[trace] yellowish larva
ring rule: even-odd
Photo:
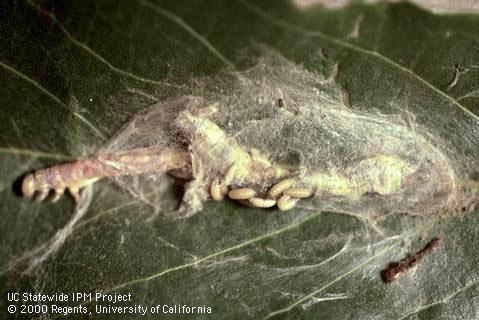
[[[228,197],[235,200],[244,200],[252,198],[256,195],[256,191],[254,189],[248,188],[238,188],[236,189],[230,190],[228,194]]]
[[[307,188],[290,188],[282,192],[284,193],[282,194],[290,196],[294,198],[307,198],[311,196],[312,196],[313,193],[311,189]]]
[[[268,192],[268,196],[272,198],[275,198],[280,195],[283,191],[288,189],[292,187],[296,182],[296,180],[291,178],[291,179],[282,180],[271,187]]]
[[[254,207],[263,208],[268,208],[272,207],[276,205],[276,200],[272,199],[268,199],[256,197],[253,197],[248,200]]]
[[[277,203],[278,208],[282,211],[285,211],[290,210],[295,207],[297,202],[299,199],[298,198],[294,198],[287,195],[282,195],[284,196],[280,197]]]

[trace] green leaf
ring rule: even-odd
[[[22,304],[7,301],[7,292],[66,293],[71,301],[57,305],[79,306],[70,296],[77,292],[131,293],[132,301],[124,306],[186,305],[211,307],[212,314],[149,314],[146,318],[261,319],[340,319],[473,319],[478,317],[479,247],[478,211],[459,217],[441,215],[425,217],[394,213],[372,215],[344,214],[297,209],[287,212],[245,208],[230,202],[206,203],[203,211],[184,220],[161,216],[151,219],[151,208],[105,180],[94,186],[92,204],[60,248],[29,273],[22,273],[30,260],[69,221],[75,205],[65,196],[58,204],[33,203],[14,194],[15,182],[28,171],[93,154],[135,113],[174,94],[176,88],[227,69],[243,70],[252,64],[248,56],[259,44],[274,49],[307,69],[329,75],[334,64],[339,63],[338,82],[349,95],[351,108],[395,113],[399,110],[409,110],[417,122],[454,147],[453,152],[459,160],[472,159],[467,165],[469,171],[477,173],[479,118],[478,90],[479,76],[479,16],[470,15],[436,15],[407,4],[354,5],[332,12],[317,6],[300,12],[286,2],[272,1],[90,1],[26,1],[5,2],[0,5],[1,54],[0,67],[2,106],[0,110],[0,180],[1,218],[0,272],[2,281],[0,313],[11,319],[32,318],[27,314],[8,314],[6,306]],[[379,273],[390,263],[420,249],[433,236],[444,238],[442,247],[390,285],[382,282]],[[95,314],[94,303],[82,303],[93,312],[92,318],[131,319],[140,316],[125,314]],[[465,70],[454,84],[455,66]],[[80,314],[70,314],[68,318],[86,318]],[[61,317],[51,313],[43,319]]]

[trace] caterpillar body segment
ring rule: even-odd
[[[36,201],[41,202],[48,196],[53,189],[55,194],[52,201],[57,202],[67,188],[76,201],[79,199],[78,190],[97,181],[106,176],[112,175],[115,170],[107,167],[103,167],[100,162],[93,160],[79,160],[74,162],[57,165],[43,169],[38,170],[25,176],[22,185],[22,191],[25,196],[30,197],[37,193]]]
[[[188,152],[180,149],[164,146],[158,146],[160,147],[142,148],[134,149],[115,153],[97,156],[95,160],[99,162],[105,170],[104,171],[108,176],[127,175],[133,175],[150,174],[168,172],[174,175],[188,180],[192,178],[191,158]]]
[[[301,182],[315,190],[315,195],[325,195],[342,196],[354,199],[358,199],[363,195],[367,193],[376,193],[382,195],[390,195],[399,191],[403,184],[407,181],[407,177],[413,174],[418,169],[409,163],[394,156],[378,155],[371,158],[365,159],[353,166],[346,168],[341,172],[337,170],[332,170],[326,173],[316,172],[305,176]],[[294,191],[289,191],[291,196]]]
[[[231,167],[233,164],[237,167],[245,167],[249,166],[251,159],[250,155],[241,147],[235,139],[228,137],[224,131],[217,125],[207,118],[195,115],[189,111],[182,111],[176,120],[177,125],[187,137],[194,152],[195,152],[203,158],[215,161],[221,161],[225,167]]]
[[[258,175],[253,171],[257,171],[257,167],[271,166],[272,165],[253,161],[252,157],[234,138],[230,137],[216,124],[212,121],[198,114],[204,115],[206,109],[212,113],[216,112],[212,106],[195,111],[195,114],[189,111],[185,111],[181,112],[176,120],[176,124],[187,138],[189,141],[192,152],[198,155],[201,161],[207,165],[213,163],[218,164],[212,170],[216,171],[216,174],[225,176],[224,181],[225,185],[236,184],[243,184],[256,179]]]
[[[224,177],[222,183],[228,186],[233,185],[263,185],[270,182],[289,175],[290,173],[287,169],[272,164],[267,157],[258,150],[254,148],[247,148],[239,144],[235,138],[227,135],[216,123],[203,116],[207,113],[208,117],[216,112],[215,106],[211,106],[194,111],[182,111],[176,120],[176,126],[179,128],[189,141],[191,151],[197,155],[205,166],[214,164],[213,168],[209,168],[215,175]]]

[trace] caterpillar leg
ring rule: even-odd
[[[80,200],[80,198],[79,191],[80,191],[78,187],[69,187],[68,190],[71,195],[74,199],[77,204]]]
[[[35,199],[36,202],[40,202],[44,201],[49,194],[50,190],[48,189],[42,189],[38,190],[38,193]]]
[[[52,199],[51,200],[52,203],[55,203],[63,196],[64,192],[64,188],[58,188],[54,189],[54,195]]]

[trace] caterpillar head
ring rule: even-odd
[[[32,174],[27,174],[24,178],[22,184],[21,189],[24,196],[29,197],[33,196],[36,190],[36,185],[34,177]]]

